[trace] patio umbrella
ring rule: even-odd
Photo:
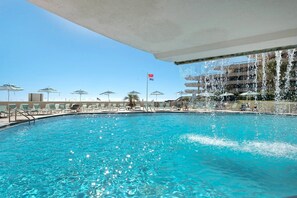
[[[132,91],[127,94],[132,95],[136,95],[141,94],[139,92],[132,90],[134,91]]]
[[[226,92],[224,93],[219,95],[220,97],[233,96],[235,94]]]
[[[79,94],[80,96],[80,102],[81,100],[81,95],[84,95],[89,94],[85,91],[80,89],[81,90],[77,90],[71,93],[74,94]]]
[[[247,96],[247,97],[251,96],[255,96],[260,95],[260,94],[256,92],[249,91],[247,92],[241,93],[240,96]]]
[[[156,97],[156,102],[157,100],[157,96],[159,95],[163,95],[165,94],[159,91],[155,91],[150,94],[151,95],[155,95]]]
[[[241,93],[240,96],[246,96],[247,98],[247,102],[249,99],[249,97],[251,97],[255,96],[260,95],[260,94],[256,92],[249,91],[247,92]]]
[[[212,93],[208,92],[205,92],[198,94],[198,96],[205,97],[212,97],[216,96]]]
[[[18,91],[22,91],[23,89],[23,88],[10,84],[5,84],[1,86],[0,87],[0,91],[7,91],[8,93],[8,103],[10,99],[10,92],[13,91],[13,92]]]
[[[57,93],[57,90],[53,89],[54,88],[46,87],[48,88],[44,88],[37,91],[39,92],[43,92],[47,93],[47,101],[49,101],[49,94],[52,93]]]
[[[102,95],[107,95],[108,97],[108,101],[110,101],[109,96],[110,94],[114,94],[115,92],[110,91],[106,91],[102,93],[99,94]]]
[[[181,95],[186,94],[186,92],[182,91],[178,91],[177,94],[183,96]]]

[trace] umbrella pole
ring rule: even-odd
[[[49,101],[49,92],[47,92],[47,101]]]
[[[81,101],[81,93],[80,95],[80,103]]]
[[[147,77],[146,91],[146,111],[148,111],[148,74],[147,72],[146,79]]]
[[[156,103],[157,101],[157,94],[156,96]]]
[[[109,94],[107,94],[108,96],[108,101],[110,102]]]
[[[8,114],[8,118],[10,124],[10,111],[11,113],[9,106],[9,97],[10,93],[8,89],[7,92],[8,90],[8,97],[7,104]]]

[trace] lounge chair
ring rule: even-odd
[[[56,110],[57,108],[60,112],[65,113],[66,111],[66,105],[64,104],[59,104],[57,105],[56,103]]]
[[[147,111],[149,111],[149,110],[153,112],[154,110],[155,112],[154,102],[149,102],[151,103],[148,103],[147,107],[148,107]]]
[[[71,107],[70,109],[71,105],[68,103],[66,104],[65,105],[65,110],[64,108],[65,113],[71,112]]]
[[[165,102],[164,105],[164,110],[167,111],[171,111],[172,110],[170,104],[167,102]]]
[[[8,107],[10,111],[15,110],[17,107],[17,105],[15,104],[9,104]]]
[[[3,113],[6,118],[8,116],[7,105],[0,105],[0,116],[1,118]]]
[[[74,104],[70,107],[71,111],[78,112],[80,111],[80,105],[78,104]]]
[[[86,111],[89,112],[94,112],[94,110],[96,107],[96,105],[92,104],[88,104],[90,105],[87,105]]]
[[[29,107],[29,104],[20,104],[20,108],[19,109],[24,112],[29,113],[31,111]]]
[[[93,105],[93,110],[92,108],[93,112],[97,112],[100,111],[100,107],[99,103],[97,103]]]
[[[38,113],[42,112],[40,105],[41,104],[33,104],[33,108],[31,110],[32,113],[40,114]]]
[[[120,103],[118,109],[120,111],[126,111],[126,107],[124,103]]]
[[[135,111],[141,111],[142,109],[140,108],[142,108],[140,104],[136,104],[134,108]]]
[[[87,104],[82,104],[81,108],[80,106],[81,112],[87,112],[88,108],[87,110]]]
[[[46,104],[44,111],[46,111],[50,113],[50,114],[57,113],[57,111],[60,111],[57,109],[55,104]]]
[[[118,111],[118,107],[116,103],[113,103],[111,107],[111,111]]]

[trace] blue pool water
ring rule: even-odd
[[[123,115],[83,115],[59,117],[41,120],[34,125],[24,124],[0,131],[0,197],[132,197],[230,197],[287,197],[297,195],[297,132],[296,127],[297,117],[265,115],[207,114],[177,114],[145,114]]]

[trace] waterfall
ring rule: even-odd
[[[250,70],[249,72],[250,68],[251,60],[251,55],[248,55],[248,59],[247,62],[248,60],[247,69],[247,74],[246,83],[247,81],[246,86],[248,92],[249,90],[249,86],[250,74]]]
[[[220,79],[219,77],[220,81],[220,91],[223,91],[223,80],[224,66],[224,59],[221,59],[220,72]]]
[[[275,101],[278,102],[279,102],[281,98],[280,91],[281,90],[280,87],[280,80],[281,74],[280,72],[281,62],[282,64],[281,60],[282,58],[281,54],[282,56],[282,51],[275,51],[276,67],[275,85]]]
[[[257,75],[258,69],[258,54],[255,55],[254,71],[254,83],[253,81],[254,87],[254,91],[257,92],[258,90],[258,73]],[[257,101],[257,96],[255,96],[255,101]]]
[[[285,83],[285,94],[288,94],[289,93],[290,85],[290,76],[291,76],[290,74],[292,69],[294,57],[295,49],[291,49],[289,50],[288,51],[288,62],[287,69],[285,75],[286,82]]]
[[[208,61],[206,61],[204,62],[204,66],[206,73],[204,74],[204,78],[205,88],[204,92],[208,92],[208,71],[206,71],[208,68]]]
[[[261,94],[263,99],[265,100],[266,96],[267,88],[267,84],[266,69],[266,53],[262,53],[262,85]]]

